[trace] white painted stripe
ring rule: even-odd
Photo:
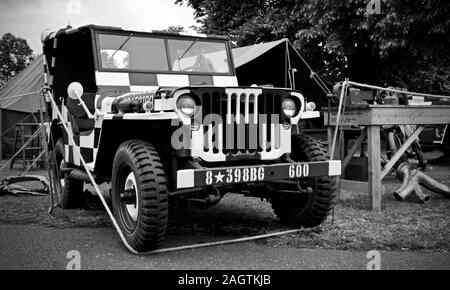
[[[203,38],[207,38],[207,35],[205,34],[188,33],[184,32],[180,32],[179,35],[186,36],[199,37]]]
[[[122,86],[130,86],[129,74],[127,73],[111,72],[98,72],[97,70],[96,75],[96,79],[97,85]]]
[[[158,111],[163,111],[174,110],[174,100],[173,98],[170,98],[166,99],[155,99],[154,106],[155,104],[155,110]]]
[[[309,119],[316,118],[320,117],[320,112],[318,111],[306,111],[301,114],[301,118],[299,119]]]
[[[232,101],[231,99],[231,95],[226,95],[228,96],[227,99],[227,124],[231,125],[231,119],[232,115],[231,110],[232,104],[231,106]]]
[[[178,115],[174,112],[161,112],[157,113],[129,113],[123,114],[123,119],[126,120],[164,120],[175,119],[179,119]],[[114,115],[116,114],[105,114],[104,116],[104,120],[112,120]]]
[[[223,142],[224,144],[223,137],[223,123],[219,123],[218,126],[218,149],[221,153],[223,149]]]
[[[257,95],[258,94],[253,94],[254,96],[254,108],[253,112],[254,116],[254,124],[258,124],[258,98],[259,94]]]
[[[68,162],[69,160],[69,145],[64,145],[65,157],[65,161]]]
[[[157,79],[159,87],[160,86],[175,86],[180,87],[185,86],[189,86],[189,79],[188,75],[165,74],[164,74],[157,74]]]
[[[157,86],[130,86],[130,91],[133,92],[152,92],[156,91],[159,87]]]
[[[98,151],[97,147],[96,149],[95,147],[93,150],[93,163],[95,164]]]
[[[240,98],[241,94],[240,93],[236,93],[236,110],[235,112],[236,124],[240,124],[241,115],[240,111],[240,107],[241,103]]]
[[[213,76],[213,82],[215,86],[220,86],[224,87],[231,86],[238,86],[237,78],[234,76]]]
[[[94,148],[94,131],[96,130],[93,130],[91,134],[87,136],[80,136],[80,147],[89,148]]]
[[[329,162],[328,160],[329,166],[329,176],[337,176],[341,175],[341,161],[339,160],[330,160]]]
[[[75,166],[76,165],[81,165],[80,157],[78,153],[82,154],[80,152],[80,148],[76,146],[73,146],[72,149],[73,158]]]
[[[209,152],[213,152],[213,126],[214,125],[210,124],[208,126],[208,150]]]
[[[89,162],[91,163],[87,163],[86,165],[89,170],[92,171],[94,170],[94,162]]]
[[[67,29],[65,32],[65,34],[69,35],[75,33],[79,31],[79,29],[77,28],[73,28],[71,29]]]
[[[181,170],[177,171],[177,189],[185,188],[189,188],[194,187],[194,172],[192,169],[188,169],[186,170]]]

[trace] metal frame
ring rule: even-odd
[[[92,28],[94,53],[95,57],[95,66],[98,71],[103,72],[115,72],[138,73],[155,73],[166,74],[185,75],[186,71],[172,71],[172,65],[170,62],[168,40],[194,40],[196,39],[200,41],[216,43],[224,43],[226,47],[226,52],[228,60],[229,72],[225,73],[217,72],[189,72],[189,74],[196,75],[205,75],[210,76],[214,75],[221,76],[235,76],[236,74],[232,57],[231,49],[229,43],[219,38],[198,37],[194,36],[173,34],[163,34],[148,32],[129,31],[97,28]],[[164,47],[166,52],[168,64],[168,70],[148,70],[126,69],[103,68],[100,63],[99,34],[127,36],[127,34],[132,33],[137,37],[145,37],[158,39],[162,39],[164,42]]]

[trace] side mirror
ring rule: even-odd
[[[79,101],[79,105],[81,105],[85,111],[89,119],[95,119],[95,117],[89,110],[86,106],[82,98],[81,98],[84,92],[83,86],[79,83],[77,82],[73,82],[68,86],[67,91],[68,95],[71,99]]]

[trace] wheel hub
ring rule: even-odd
[[[65,167],[65,163],[63,159],[60,163],[59,168],[58,176],[60,184],[62,189],[64,189],[65,184],[65,180],[63,170]]]
[[[137,222],[138,216],[138,204],[139,202],[137,196],[137,189],[136,180],[133,172],[131,172],[127,177],[125,183],[124,193],[122,194],[121,195],[122,200],[125,204],[126,209],[129,215],[134,222]]]

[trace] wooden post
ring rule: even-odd
[[[327,139],[328,153],[331,154],[331,147],[333,132],[332,126],[328,126],[327,129]],[[330,156],[330,160],[332,157],[333,156]]]
[[[374,125],[367,126],[368,144],[368,177],[372,211],[373,210],[381,211],[382,186],[381,181],[381,171],[380,152],[381,154],[380,146],[380,126]]]
[[[20,146],[24,146],[25,142],[25,127],[22,125],[20,125],[21,135],[21,137],[22,145]],[[25,147],[22,151],[22,155],[23,169],[24,171],[26,168],[26,149]]]

